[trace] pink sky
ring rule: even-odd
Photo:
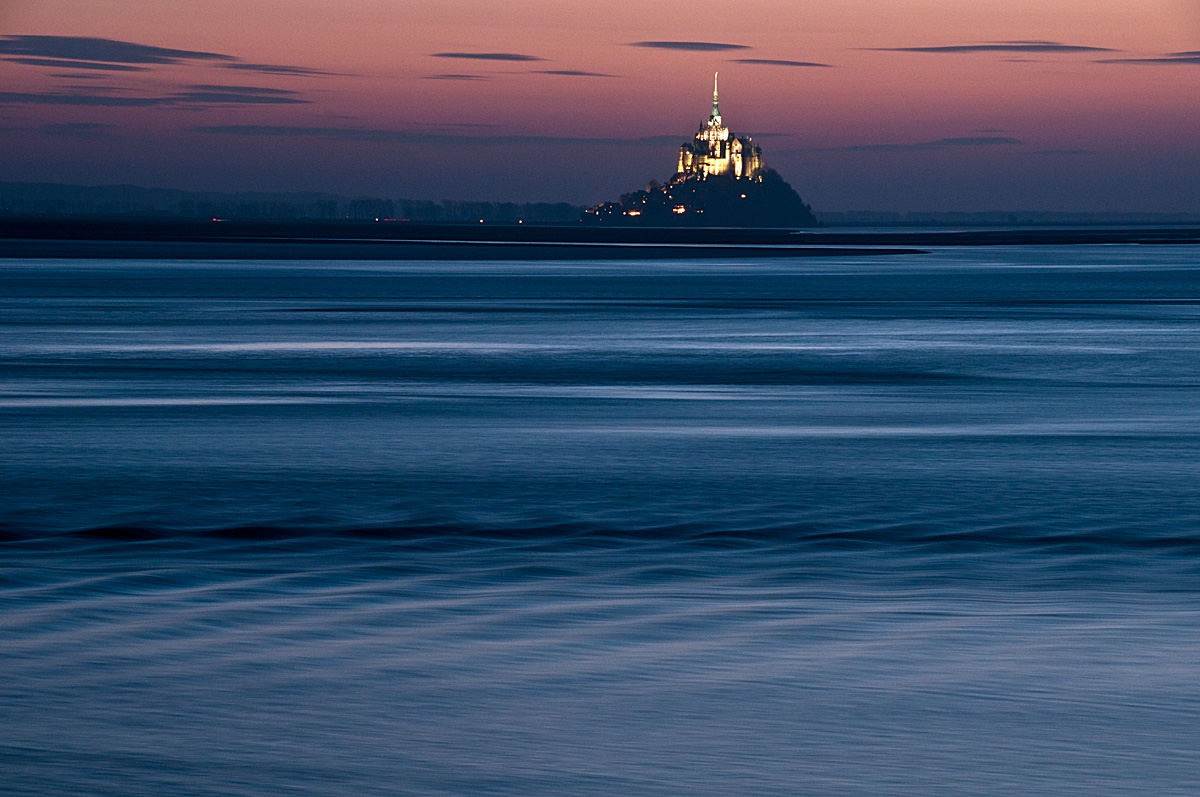
[[[706,117],[712,72],[722,72],[722,112],[735,131],[759,136],[766,158],[818,209],[968,210],[1019,209],[1196,211],[1200,169],[1200,58],[1185,54],[1200,52],[1200,3],[1181,0],[814,0],[568,3],[545,0],[358,0],[198,0],[173,4],[157,0],[0,0],[0,180],[136,184],[211,190],[319,190],[398,197],[595,202],[671,174],[677,145]],[[90,61],[81,37],[204,54],[143,59],[141,50]],[[689,42],[741,45],[741,49],[687,49]],[[827,67],[748,63],[736,59],[819,63]],[[677,43],[668,47],[632,46],[640,42]],[[438,53],[509,58],[438,57]],[[968,48],[928,52],[900,48]]]

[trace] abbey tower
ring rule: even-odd
[[[761,148],[753,144],[749,137],[738,138],[724,125],[719,109],[717,75],[714,75],[713,103],[710,117],[700,128],[692,141],[684,144],[680,148],[676,177],[704,179],[709,176],[730,176],[734,178],[760,182],[763,168]]]

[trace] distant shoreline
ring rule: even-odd
[[[919,230],[824,230],[596,227],[584,225],[469,225],[319,221],[139,221],[104,219],[0,219],[0,258],[251,259],[482,260],[590,260],[872,256],[921,253],[924,247],[1110,244],[1200,244],[1200,228],[1151,227]]]
[[[74,258],[85,259],[245,260],[556,260],[617,260],[874,256],[923,253],[919,249],[810,246],[669,245],[665,244],[591,244],[435,241],[324,241],[320,240],[252,242],[224,241],[191,242],[139,241],[75,241],[30,239],[26,240],[0,240],[0,259]]]

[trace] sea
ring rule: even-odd
[[[0,260],[0,792],[9,795],[1191,795],[1200,794],[1200,247],[1164,245],[939,247],[920,254],[623,261]]]

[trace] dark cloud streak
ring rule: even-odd
[[[1047,41],[1009,41],[1005,42],[988,42],[963,45],[882,48],[865,48],[873,51],[892,52],[937,53],[959,54],[966,53],[1065,53],[1088,52],[1119,52],[1110,48],[1065,44]]]
[[[110,63],[29,57],[11,57],[2,60],[14,63],[29,65],[57,68],[129,72],[141,72],[148,71],[148,68],[126,64]]]
[[[546,59],[536,56],[514,53],[492,52],[478,53],[456,52],[431,53],[431,57],[450,59],[476,60],[510,62],[532,62],[543,61]]]
[[[745,45],[725,43],[693,41],[644,41],[632,43],[630,46],[654,49],[660,49],[693,52],[711,52],[752,49],[751,47]]]
[[[238,86],[195,85],[165,97],[135,97],[96,93],[94,89],[78,92],[50,92],[44,93],[0,92],[0,105],[52,105],[106,107],[145,107],[250,104],[306,104],[311,101],[298,96],[295,92],[278,89]],[[104,87],[97,87],[101,91],[105,91]]]
[[[681,138],[676,136],[653,136],[627,139],[581,138],[527,135],[473,136],[433,133],[426,131],[351,128],[257,125],[229,125],[225,126],[203,126],[192,128],[194,132],[226,135],[295,138],[315,138],[328,140],[376,143],[397,143],[490,146],[494,145],[555,144],[598,146],[661,146],[680,143]]]
[[[110,137],[110,131],[115,125],[96,123],[56,123],[39,126],[38,131],[46,135],[73,138],[101,138]]]
[[[907,144],[898,144],[894,143],[867,145],[858,145],[835,148],[835,151],[852,152],[901,152],[930,151],[969,147],[1019,146],[1024,144],[1020,139],[1004,136],[985,136],[983,137],[959,137],[945,138],[932,141]]]
[[[416,122],[414,124],[420,127],[424,127],[436,129],[491,129],[499,126],[493,123],[457,122]]]
[[[1200,64],[1200,51],[1189,51],[1153,57],[1109,59],[1100,59],[1095,63],[1106,64],[1132,64],[1153,65],[1164,64],[1187,65],[1195,65]]]
[[[245,86],[236,86],[208,84],[189,85],[185,88],[192,91],[233,93],[244,95],[276,95],[280,96],[295,95],[295,91],[274,88]]]
[[[9,56],[3,60],[26,65],[73,69],[133,72],[146,71],[153,66],[170,65],[188,61],[202,61],[213,62],[227,69],[276,75],[297,76],[323,76],[331,73],[300,66],[269,64],[247,63],[232,55],[165,48],[109,39],[64,36],[20,35],[0,37],[0,55]]]
[[[223,64],[223,67],[227,69],[275,75],[294,76],[329,76],[335,73],[297,66],[247,63],[238,62]]]
[[[532,74],[539,74],[559,76],[578,77],[602,77],[606,78],[615,77],[614,75],[580,70],[534,70]]]
[[[173,64],[185,60],[231,61],[237,60],[234,56],[208,52],[172,49],[101,38],[43,35],[18,35],[0,37],[0,53],[4,54],[81,61],[127,64]]]
[[[306,104],[311,101],[296,96],[296,92],[281,89],[239,86],[209,85],[205,84],[189,86],[186,91],[176,93],[170,98],[180,103],[223,104]]]
[[[800,61],[773,59],[758,59],[746,58],[744,59],[730,59],[730,62],[735,63],[770,66],[793,67],[803,67],[832,68],[832,65],[823,63]]]
[[[16,104],[112,107],[147,107],[173,104],[173,100],[169,98],[121,97],[92,94],[42,93],[0,92],[0,105],[12,105]]]

